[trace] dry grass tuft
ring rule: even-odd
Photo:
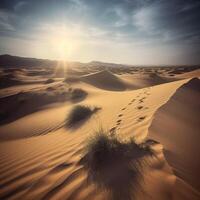
[[[73,107],[68,116],[66,121],[66,125],[67,127],[71,127],[80,122],[87,119],[88,118],[94,113],[100,109],[101,108],[87,106],[85,105],[77,105]]]
[[[76,89],[71,89],[70,93],[71,97],[71,100],[74,101],[82,99],[86,97],[87,96],[87,92],[82,89],[78,88],[74,88]]]
[[[153,151],[148,143],[137,144],[134,139],[127,141],[122,141],[116,137],[109,136],[107,132],[102,129],[100,129],[95,135],[88,140],[86,147],[86,151],[83,157],[80,162],[88,172],[88,180],[96,184],[98,188],[101,188],[109,191],[110,197],[108,198],[116,200],[125,199],[129,200],[133,199],[135,194],[136,188],[140,187],[140,183],[139,178],[143,177],[142,176],[142,167],[144,163],[144,158],[150,157],[154,155]]]

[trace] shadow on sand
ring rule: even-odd
[[[88,145],[88,149],[86,153],[82,158],[79,163],[79,164],[83,165],[88,175],[88,182],[95,184],[97,188],[108,192],[108,199],[117,200],[132,200],[135,196],[137,191],[141,190],[140,182],[142,178],[142,172],[143,166],[148,163],[146,158],[148,157],[155,156],[150,146],[151,144],[147,142],[141,144],[137,144],[132,140],[128,142],[122,142],[116,138],[112,137],[103,134],[99,134],[93,138]]]
[[[91,118],[91,116],[100,110],[102,109],[99,107],[92,107],[85,105],[75,105],[71,110],[66,118],[65,123],[65,128],[70,129],[76,129],[82,126],[87,120]]]

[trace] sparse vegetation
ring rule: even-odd
[[[145,143],[137,144],[133,138],[132,138],[128,141],[122,141],[116,137],[111,136],[102,129],[100,129],[94,136],[90,138],[88,143],[86,147],[87,167],[91,169],[96,171],[100,170],[103,166],[104,165],[106,165],[111,162],[111,163],[116,161],[116,159],[123,158],[131,158],[135,160],[136,160],[146,155],[153,155],[153,153],[151,149],[150,149],[148,145],[145,145]]]
[[[79,122],[88,118],[89,117],[99,109],[100,108],[95,107],[93,108],[89,106],[81,105],[77,105],[73,107],[69,114],[67,118],[66,125],[69,127],[71,127]]]
[[[139,185],[139,177],[142,177],[141,170],[144,163],[142,158],[154,155],[153,151],[150,146],[150,143],[137,144],[134,139],[127,141],[123,141],[116,137],[111,136],[101,128],[94,136],[90,138],[86,147],[86,151],[83,157],[80,162],[88,172],[88,180],[93,182],[100,188],[110,191],[110,199],[116,200],[125,199],[132,199],[134,196],[134,191]]]
[[[80,99],[84,98],[87,94],[88,93],[83,90],[79,88],[74,88],[76,89],[73,89],[69,92],[71,92],[71,99],[74,100]]]

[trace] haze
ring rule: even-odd
[[[33,0],[27,1],[9,0],[1,0],[0,5],[0,54],[10,54],[22,56],[42,58],[72,60],[84,62],[95,60],[120,63],[148,65],[164,65],[199,64],[200,60],[199,56],[200,50],[199,46],[200,38],[200,24],[199,26],[200,16],[199,12],[200,4],[199,0],[191,0],[187,1],[177,0],[171,0],[167,1],[161,0],[98,0],[60,0],[56,1],[50,0]]]

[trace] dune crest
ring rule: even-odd
[[[134,89],[138,89],[151,86],[158,85],[174,81],[178,80],[178,79],[174,77],[170,77],[162,76],[161,75],[154,72],[149,72],[151,73],[143,73],[132,75],[122,75],[122,77],[126,82],[131,84],[131,88]]]
[[[111,72],[107,70],[103,70],[103,71],[98,72],[83,76],[80,79],[84,82],[88,83],[98,88],[100,88],[106,90],[122,91],[127,89],[127,86],[123,80],[122,80]]]
[[[199,133],[200,127],[200,120],[199,116],[200,104],[200,79],[196,78],[193,78],[179,88],[166,104],[159,108],[156,113],[149,129],[150,134],[149,137],[154,139],[158,141],[163,144],[164,148],[164,153],[167,160],[172,167],[176,175],[181,178],[186,182],[193,186],[200,193],[200,181],[197,175],[199,173],[200,165],[199,157],[198,153],[200,137]]]
[[[140,199],[167,200],[172,199],[177,200],[200,199],[196,184],[198,171],[194,166],[199,160],[196,147],[199,140],[192,130],[199,127],[196,122],[199,118],[192,113],[200,107],[195,107],[198,96],[195,91],[199,91],[199,79],[193,79],[188,84],[184,84],[190,80],[181,78],[177,81],[177,75],[170,76],[169,72],[177,68],[134,67],[125,67],[113,64],[109,67],[104,63],[96,63],[92,66],[85,64],[72,63],[71,69],[66,69],[66,74],[61,70],[62,79],[54,77],[59,69],[40,67],[36,68],[8,69],[0,69],[0,75],[14,75],[10,78],[17,78],[21,81],[20,85],[12,84],[8,87],[3,87],[0,91],[1,118],[0,127],[0,199],[42,199],[61,199],[80,200],[113,199],[125,200]],[[102,165],[97,165],[99,170],[91,176],[89,165],[82,158],[89,158],[89,154],[85,153],[86,146],[93,134],[101,126],[106,130],[105,134],[112,138],[116,137],[119,142],[110,143],[112,148],[105,152],[100,151],[98,163],[102,161]],[[158,118],[154,125],[158,134],[149,132],[151,137],[155,136],[156,140],[148,140],[148,129],[157,110],[164,104],[173,101],[172,109],[168,108],[162,116]],[[146,150],[147,145],[150,145],[154,156],[145,155],[141,157],[141,149],[135,148],[138,144]],[[78,112],[70,112],[81,105],[91,108],[90,112],[78,109]],[[75,113],[73,126],[66,126],[71,113]],[[174,134],[181,127],[183,127],[176,137],[168,134],[167,130]],[[185,73],[184,68],[178,68],[178,72]],[[188,67],[186,72],[194,70]],[[97,108],[102,108],[97,112],[93,113]],[[191,157],[194,165],[190,165]],[[188,147],[193,144],[192,150]],[[179,94],[177,98],[172,97],[173,93],[175,97]],[[135,168],[137,163],[140,168]],[[169,135],[169,141],[165,137]],[[135,141],[135,145],[129,141]],[[196,121],[192,120],[196,116]],[[93,158],[97,158],[95,153]]]

